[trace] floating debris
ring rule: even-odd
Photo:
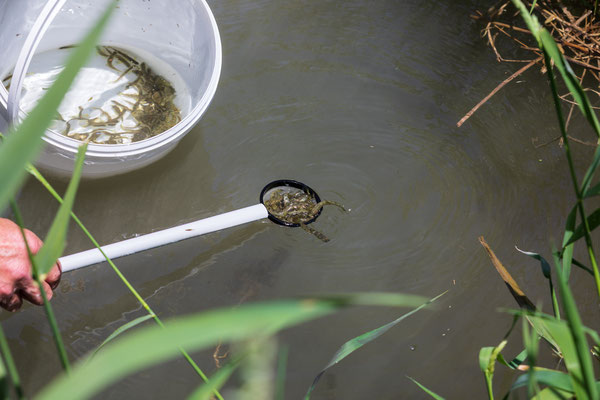
[[[548,0],[528,1],[523,1],[528,10],[532,10],[540,23],[552,35],[565,59],[570,63],[578,66],[575,72],[580,82],[589,96],[594,95],[600,97],[598,89],[600,82],[600,19],[589,1],[587,8],[584,2],[565,2]],[[534,66],[540,67],[542,73],[547,72],[543,55],[517,9],[510,0],[498,2],[484,11],[477,11],[470,17],[482,23],[481,37],[485,39],[493,51],[498,62],[512,63],[522,66],[501,82],[457,123],[459,127],[497,92],[507,84],[522,75],[525,71]],[[571,105],[566,124],[569,125],[575,102],[570,93],[568,92],[559,97]],[[505,57],[502,53],[512,41],[512,49],[519,49],[515,56]],[[589,144],[576,139],[580,144]]]
[[[317,203],[314,196],[301,190],[293,191],[289,191],[281,189],[276,189],[271,192],[269,197],[264,201],[264,205],[271,214],[277,218],[285,222],[299,225],[303,229],[312,234],[324,242],[328,242],[330,239],[320,232],[308,226],[308,225],[319,213],[324,206],[329,205],[333,205],[339,208],[345,212],[347,212],[343,205],[333,201],[324,200]]]

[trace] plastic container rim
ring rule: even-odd
[[[205,0],[198,0],[207,12],[214,35],[215,61],[207,88],[194,108],[176,125],[158,135],[141,141],[128,144],[120,144],[114,145],[89,143],[86,153],[87,156],[106,158],[124,157],[133,156],[149,152],[164,147],[177,140],[191,129],[196,122],[200,119],[210,104],[216,92],[222,68],[222,50],[220,36],[217,24],[213,14]],[[82,142],[61,135],[48,129],[42,139],[48,144],[68,152],[74,156]]]

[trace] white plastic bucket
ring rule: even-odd
[[[221,44],[216,22],[205,0],[150,1],[135,0],[121,0],[100,42],[101,45],[135,50],[136,54],[146,55],[145,59],[157,58],[176,72],[189,93],[190,109],[181,116],[181,121],[159,135],[143,140],[127,144],[89,144],[83,173],[83,177],[96,178],[120,174],[143,167],[166,155],[185,134],[191,130],[206,110],[216,91],[221,69]],[[32,0],[0,0],[0,78],[13,73],[10,90],[0,83],[0,112],[8,122],[17,123],[26,115],[19,105],[22,84],[34,54],[75,44],[81,39],[108,4],[108,0],[58,0],[54,1]],[[38,167],[58,175],[71,175],[77,148],[82,143],[49,129],[43,138],[46,143],[45,149],[36,163]]]

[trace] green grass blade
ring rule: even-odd
[[[582,187],[582,194],[583,198],[588,197],[588,192],[590,189],[591,182],[594,175],[597,169],[600,164],[600,148],[597,148],[594,154],[593,160],[585,175],[583,180]]]
[[[551,321],[547,319],[543,322],[550,333],[557,343],[559,347],[571,380],[572,380],[572,388],[577,394],[578,398],[587,398],[586,389],[584,385],[584,378],[582,368],[580,364],[576,348],[567,324],[563,321]],[[541,320],[541,317],[531,317],[534,319]]]
[[[434,392],[427,388],[417,381],[411,377],[409,376],[407,376],[407,378],[414,382],[418,387],[422,389],[422,390],[433,398],[437,400],[445,400],[445,399]]]
[[[572,258],[572,265],[574,265],[578,267],[589,274],[593,277],[594,275],[594,273],[592,269],[586,266],[586,265],[574,258]],[[567,275],[565,274],[564,274],[562,275]]]
[[[190,350],[199,350],[216,344],[220,341],[236,341],[251,337],[268,335],[290,326],[329,314],[343,307],[354,305],[376,305],[379,297],[379,305],[412,306],[418,301],[422,302],[422,297],[387,293],[375,293],[361,294],[354,294],[297,300],[277,301],[244,305],[239,307],[217,310],[171,320],[162,328],[156,326],[144,327],[128,333],[106,345],[93,359],[79,361],[69,375],[62,375],[43,390],[36,398],[41,399],[83,399],[88,398],[110,384],[134,372],[173,358],[184,347]]]
[[[567,217],[567,220],[565,226],[565,234],[564,232],[562,247],[563,247],[562,256],[562,273],[565,280],[567,283],[569,281],[571,269],[571,265],[573,261],[573,255],[574,245],[573,243],[569,243],[574,233],[576,223],[577,211],[577,206],[572,208]],[[589,270],[592,274],[593,276],[593,271]]]
[[[597,184],[591,187],[584,193],[584,197],[587,198],[588,198],[600,195],[600,183],[597,183]]]
[[[52,333],[53,337],[63,369],[69,373],[70,365],[66,351],[55,316],[44,289],[39,291],[43,300],[43,304]],[[33,277],[36,282],[38,287],[42,289],[43,282],[38,271],[37,265],[28,243],[24,228],[24,223],[19,209],[15,201],[11,199],[11,207],[22,236],[31,265],[32,273]]]
[[[147,312],[149,315],[153,315],[153,318],[157,325],[163,326],[162,322],[147,303],[113,262],[103,251],[97,241],[77,216],[72,211],[71,216],[76,223],[88,238],[92,244],[94,246],[103,254],[106,260],[113,270],[136,299]],[[26,167],[27,171],[35,177],[61,205],[63,203],[63,199],[38,170],[29,162]],[[180,351],[183,356],[188,362],[197,374],[207,383],[208,378],[191,357],[185,349],[181,348]],[[219,392],[215,392],[216,397],[220,400],[222,400],[222,396]]]
[[[568,375],[564,372],[546,369],[536,368],[534,378],[537,383],[551,387],[571,393],[573,393],[572,381]],[[510,390],[512,391],[518,388],[528,385],[528,378],[527,374],[520,375],[513,384]]]
[[[2,327],[0,323],[0,351],[6,363],[6,367],[16,393],[18,399],[24,399],[25,397],[21,384],[21,380],[16,367],[13,356],[5,336]]]
[[[586,388],[587,394],[591,399],[598,399],[598,390],[595,383],[594,372],[591,355],[579,313],[571,291],[562,274],[557,274],[563,308],[568,327],[576,352],[578,365],[582,372],[582,382]],[[559,321],[546,321],[550,326],[559,324]],[[555,264],[559,266],[559,260],[555,259]],[[578,395],[578,398],[585,398]]]
[[[380,327],[365,333],[348,341],[341,346],[329,362],[317,375],[313,381],[305,396],[305,400],[309,399],[312,392],[318,383],[323,374],[330,368],[338,363],[352,353],[360,348],[364,345],[376,339],[386,332],[401,321],[422,309],[430,304],[446,293],[445,292],[437,296],[420,305],[415,309],[388,323]]]
[[[502,355],[503,354],[498,354],[497,360],[502,364],[507,367],[514,370],[518,369],[525,360],[527,357],[527,351],[523,350],[514,358],[511,361],[507,362]]]
[[[63,201],[57,213],[49,231],[44,241],[44,245],[34,257],[38,272],[41,278],[49,271],[64,251],[67,230],[71,212],[81,175],[87,144],[83,144],[79,148],[74,170]]]
[[[542,272],[544,277],[548,280],[550,293],[552,301],[553,311],[556,318],[560,320],[560,312],[557,299],[556,294],[552,280],[551,268],[550,265],[540,254],[533,252],[524,251],[515,246],[518,251],[535,259],[539,261],[541,266]]]
[[[498,359],[502,350],[507,344],[507,340],[503,340],[498,346],[494,347],[485,347],[480,350],[479,356],[479,360],[480,368],[484,374],[489,399],[493,400],[494,396],[493,395],[492,383],[495,367],[496,360]]]
[[[575,74],[570,66],[563,56],[551,35],[546,29],[539,29],[539,36],[543,49],[549,56],[560,73],[574,100],[596,133],[600,138],[600,125],[591,104],[579,82],[579,78]],[[584,188],[583,192],[587,189],[600,160],[600,149],[596,151],[592,165],[588,170],[583,182],[582,188]]]
[[[532,400],[569,400],[573,398],[574,394],[570,392],[552,387],[546,387],[538,393],[538,395]]]
[[[212,376],[210,378],[209,382],[200,386],[186,398],[189,400],[210,400],[216,391],[220,390],[240,364],[239,360],[232,360],[220,369]]]
[[[494,347],[485,347],[480,349],[479,358],[480,369],[484,372],[484,375],[486,384],[486,388],[488,395],[489,400],[493,400],[492,375],[493,377],[493,367],[491,377],[487,370],[491,363],[492,367],[495,360],[492,360],[492,354],[494,350]]]
[[[280,350],[278,359],[277,368],[277,373],[275,385],[275,400],[285,400],[285,381],[286,373],[288,358],[289,346],[282,346]]]
[[[590,214],[587,218],[589,224],[590,232],[597,228],[600,224],[600,207]],[[581,238],[585,236],[585,228],[583,224],[579,224],[575,229],[566,244],[567,245],[571,244],[575,242]]]
[[[538,0],[534,0],[529,11],[529,14],[532,14],[534,9],[535,9],[537,1]]]
[[[136,326],[154,317],[154,314],[148,314],[137,318],[121,326],[117,329],[110,335],[96,348],[92,354],[92,357],[102,348],[108,343],[112,340],[116,338],[123,333]]]
[[[533,15],[528,11],[523,3],[519,0],[512,0],[513,4],[519,9],[520,13],[528,28],[538,43],[539,46],[541,46],[541,42],[539,36],[539,32],[542,28],[537,19],[535,15]]]
[[[529,368],[526,372],[528,396],[531,398],[541,390],[535,379],[537,361],[539,349],[539,337],[535,331],[530,331],[528,324],[522,319],[523,340],[527,354],[527,361]]]
[[[10,199],[22,182],[25,176],[24,166],[35,158],[43,146],[43,142],[40,139],[54,118],[58,106],[74,80],[79,70],[85,63],[91,54],[110,15],[116,3],[113,2],[79,46],[77,46],[69,57],[65,67],[54,83],[46,92],[36,106],[16,129],[11,129],[11,133],[5,138],[0,146],[0,211],[4,209]]]
[[[5,366],[4,362],[0,356],[0,395],[2,399],[9,399],[9,392],[10,386],[8,378],[7,368]]]

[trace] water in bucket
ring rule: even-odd
[[[104,177],[131,171],[152,163],[167,154],[183,136],[191,130],[207,109],[216,91],[221,69],[221,45],[216,22],[205,0],[180,0],[174,8],[172,2],[156,2],[133,0],[121,0],[100,40],[100,50],[83,70],[59,109],[55,122],[43,138],[47,145],[36,163],[43,170],[64,176],[69,176],[81,140],[90,139],[83,173],[83,177]],[[18,123],[35,104],[61,68],[70,46],[79,42],[108,4],[108,0],[30,0],[26,1],[0,0],[0,60],[0,79],[5,79],[0,86],[0,115],[10,123]]]
[[[182,79],[172,67],[151,54],[139,55],[140,50],[127,50],[110,46],[98,46],[96,53],[82,70],[61,104],[51,129],[70,138],[100,144],[125,144],[142,140],[155,136],[171,128],[181,120],[182,116],[189,114],[190,104],[190,97],[188,89]],[[44,93],[54,81],[63,67],[65,56],[72,46],[64,46],[54,50],[50,50],[34,55],[23,84],[20,105],[23,111],[28,112],[35,106]],[[12,73],[3,79],[3,84],[9,89]]]

